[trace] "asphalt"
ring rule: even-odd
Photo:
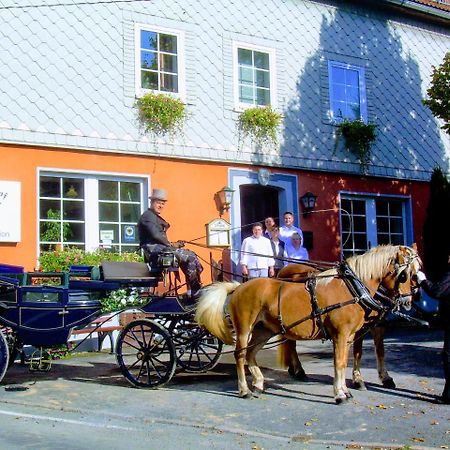
[[[214,370],[204,374],[177,373],[165,387],[154,390],[135,389],[123,378],[113,356],[106,352],[75,354],[70,358],[56,362],[50,372],[29,372],[27,368],[16,363],[9,369],[0,387],[0,448],[16,449],[84,449],[88,446],[103,449],[127,448],[132,449],[307,449],[344,448],[411,449],[450,448],[450,406],[435,404],[434,399],[442,391],[444,382],[440,356],[443,333],[439,330],[424,330],[402,328],[388,330],[386,341],[386,365],[397,386],[395,390],[383,388],[378,380],[372,342],[368,336],[364,342],[363,373],[367,386],[367,391],[351,390],[353,398],[343,405],[336,405],[333,398],[332,345],[328,342],[300,342],[297,347],[309,379],[306,383],[290,379],[288,373],[276,366],[276,350],[270,348],[260,353],[259,361],[266,379],[266,391],[260,398],[248,400],[238,398],[235,368],[231,352],[224,354]],[[346,376],[352,376],[349,368]]]

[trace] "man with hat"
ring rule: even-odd
[[[170,226],[168,222],[161,217],[161,213],[168,199],[167,192],[163,189],[153,189],[151,196],[149,197],[151,201],[150,208],[141,215],[138,224],[138,229],[140,241],[140,247],[143,249],[146,262],[150,261],[152,255],[166,251],[173,252],[178,261],[181,269],[185,275],[188,286],[193,296],[201,287],[200,274],[203,270],[196,254],[189,250],[183,249],[184,241],[170,242],[167,237],[167,231]]]

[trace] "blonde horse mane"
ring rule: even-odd
[[[351,257],[347,260],[348,264],[362,282],[365,283],[372,279],[381,279],[386,273],[388,267],[395,259],[401,249],[406,250],[407,256],[414,258],[413,264],[416,271],[420,268],[420,260],[414,248],[401,245],[380,245],[371,249],[364,254]],[[325,284],[329,283],[333,279],[331,275],[337,275],[337,269],[331,269],[321,273],[318,278],[318,283]]]

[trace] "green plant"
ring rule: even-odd
[[[186,118],[185,104],[181,100],[166,94],[148,93],[137,99],[135,105],[138,111],[138,120],[144,132],[160,136],[174,133],[180,130]]]
[[[128,308],[138,307],[142,306],[148,302],[148,298],[144,297],[140,297],[137,288],[132,288],[130,289],[119,289],[110,293],[107,297],[100,300],[102,307],[102,312],[106,313],[110,312],[119,311]]]
[[[271,108],[271,106],[266,106],[262,107],[255,107],[249,108],[240,113],[238,121],[238,127],[240,135],[244,139],[249,137],[258,145],[262,146],[266,144],[271,145],[276,145],[277,141],[277,132],[282,120],[282,115]]]
[[[68,271],[71,265],[83,265],[96,266],[100,265],[102,261],[117,261],[138,262],[142,262],[143,258],[140,254],[132,252],[128,253],[115,253],[100,249],[93,252],[86,252],[78,248],[64,248],[64,250],[60,250],[41,252],[39,258],[40,270],[46,272],[59,272]]]
[[[439,67],[433,67],[431,85],[427,91],[428,99],[423,100],[423,104],[429,107],[433,115],[443,120],[444,122],[442,129],[444,129],[447,134],[450,134],[450,52],[447,52],[442,63]]]
[[[46,242],[54,242],[58,243],[61,242],[61,212],[57,210],[49,209],[47,211],[47,219],[54,220],[56,221],[52,222],[43,222],[43,230],[41,236],[41,241]],[[72,231],[69,223],[63,221],[62,228],[62,242],[67,241],[72,235]]]
[[[344,119],[337,127],[337,137],[343,136],[345,143],[348,150],[358,157],[360,162],[362,171],[366,171],[371,155],[371,147],[376,138],[376,129],[377,125],[372,123],[364,123],[361,119],[352,120]]]

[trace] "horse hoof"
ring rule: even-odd
[[[337,397],[336,396],[335,401],[337,405],[343,404],[348,402],[348,398],[346,396],[344,397]]]
[[[295,373],[293,369],[289,367],[288,372],[294,379],[295,379],[299,381],[308,381],[308,377],[304,371],[302,370],[299,371]]]
[[[389,378],[382,381],[383,388],[384,387],[390,389],[395,389],[396,387],[396,385],[393,379],[391,378]]]
[[[362,381],[354,381],[353,383],[353,387],[354,389],[363,391],[367,390],[367,389],[364,382]]]
[[[252,391],[251,393],[250,391],[245,394],[239,394],[239,397],[245,399],[251,399],[253,396]]]
[[[257,398],[260,397],[261,394],[263,394],[264,390],[256,387],[254,387],[252,392],[253,396]]]
[[[349,392],[345,392],[345,396],[348,398],[346,399],[353,398],[353,395]]]

